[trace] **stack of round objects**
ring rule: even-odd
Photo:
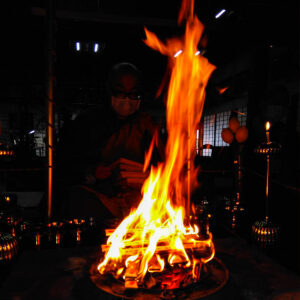
[[[0,263],[4,263],[9,262],[17,255],[18,251],[18,242],[16,238],[12,235],[8,233],[0,233]]]
[[[282,146],[279,144],[275,142],[263,142],[265,143],[261,143],[258,147],[257,146],[254,150],[255,153],[262,155],[273,155],[278,154],[281,150]]]
[[[267,247],[277,246],[279,242],[280,229],[279,226],[275,226],[272,222],[267,219],[260,221],[256,221],[252,226],[252,231],[254,235],[254,237],[257,243],[259,243],[262,247],[266,248]]]
[[[11,146],[3,144],[0,143],[0,159],[4,159],[11,158],[14,156],[15,156],[15,152],[11,147]]]

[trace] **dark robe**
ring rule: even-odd
[[[143,163],[145,153],[148,149],[153,135],[157,127],[153,120],[147,113],[139,111],[125,119],[119,119],[114,111],[109,106],[98,106],[89,109],[81,114],[65,128],[59,142],[57,149],[57,159],[55,177],[56,176],[54,210],[59,212],[59,216],[101,216],[109,218],[112,217],[111,211],[98,199],[105,195],[107,203],[120,193],[119,186],[115,184],[113,175],[103,180],[98,180],[94,177],[95,173],[96,167],[100,165],[108,166],[120,158],[124,158]],[[159,160],[159,155],[157,151],[154,156]]]

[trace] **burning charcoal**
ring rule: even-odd
[[[125,278],[136,278],[138,275],[138,271],[139,267],[137,263],[133,262],[132,262],[130,263],[129,263],[127,268],[125,272]]]
[[[179,253],[175,253],[169,256],[169,260],[168,260],[170,265],[172,266],[175,265],[184,264],[188,262],[186,258],[187,257],[185,257]]]
[[[181,283],[181,287],[186,287],[193,283],[193,278],[191,273],[188,274],[187,273],[184,279]]]
[[[117,272],[116,271],[116,275],[115,278],[118,279],[123,277],[124,269],[122,266],[121,268],[119,268]]]
[[[134,288],[134,289],[138,288],[137,278],[139,269],[140,260],[136,260],[134,261],[129,261],[128,264],[127,268],[125,272],[125,288],[130,289]]]
[[[138,285],[137,280],[132,278],[133,279],[129,278],[125,278],[125,288],[128,289],[137,289],[138,287]]]
[[[117,264],[115,260],[111,260],[105,267],[105,273],[109,272],[113,273],[117,271],[115,270],[118,270],[118,268]]]
[[[158,255],[154,255],[149,262],[149,264],[148,271],[152,273],[159,272],[163,271],[165,263],[164,259],[163,259],[157,254]]]
[[[187,275],[184,269],[173,269],[172,271],[162,277],[161,288],[168,289],[166,290],[172,289],[176,289],[180,288],[183,281],[185,281],[185,279]]]
[[[150,289],[156,285],[157,284],[157,280],[152,276],[150,274],[150,277],[149,275],[145,281],[145,284],[146,288]]]
[[[152,264],[152,265],[148,267],[148,271],[151,272],[156,273],[154,272],[159,272],[161,271],[161,267],[158,263],[156,264]]]

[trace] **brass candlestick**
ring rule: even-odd
[[[255,147],[254,152],[260,155],[264,155],[266,158],[266,187],[265,191],[266,195],[265,202],[265,219],[261,221],[257,221],[253,224],[252,229],[253,234],[256,241],[264,247],[273,246],[278,243],[279,239],[279,234],[280,230],[278,226],[276,226],[270,221],[269,208],[269,190],[270,168],[270,157],[280,152],[282,147],[281,145],[275,142],[271,142],[270,137],[270,129],[271,125],[270,122],[266,122],[265,126],[266,132],[266,141],[262,143],[256,148]]]

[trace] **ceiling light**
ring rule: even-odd
[[[76,42],[76,51],[80,51],[80,47],[81,48],[80,42]]]
[[[174,56],[175,58],[180,55],[183,51],[184,50],[180,50],[178,51],[174,54]]]
[[[227,10],[223,9],[222,10],[218,12],[215,16],[216,19],[223,15],[226,11]]]
[[[95,53],[98,52],[99,48],[99,44],[97,43],[95,43],[94,46],[94,51]]]

